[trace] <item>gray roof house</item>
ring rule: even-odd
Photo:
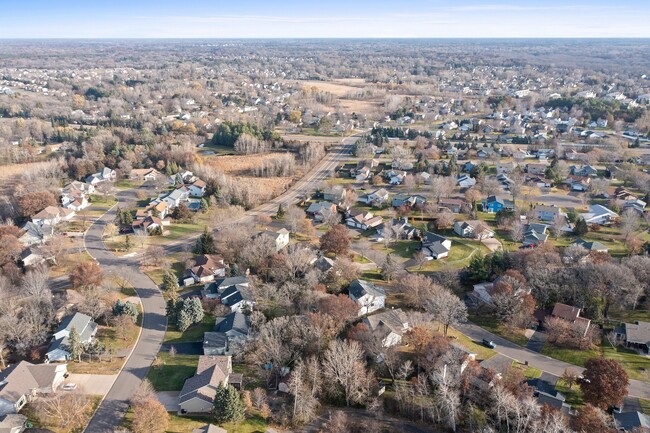
[[[68,361],[70,358],[70,354],[68,351],[68,340],[70,333],[74,327],[79,334],[81,343],[88,343],[92,341],[97,331],[97,324],[93,321],[91,317],[81,313],[75,313],[64,318],[54,334],[52,342],[45,356],[46,362]]]
[[[586,241],[580,238],[573,242],[573,245],[579,245],[589,251],[603,252],[606,253],[608,252],[608,248],[606,246],[599,242],[595,241]]]
[[[48,364],[33,364],[26,361],[22,361],[9,367],[0,373],[0,416],[19,412],[26,403],[33,400],[40,393],[50,393],[55,392],[67,373],[67,364],[61,364],[52,365]]]
[[[19,414],[8,414],[0,417],[0,433],[21,433],[25,430],[27,422],[27,417],[23,415]]]
[[[220,427],[210,424],[198,428],[192,429],[192,433],[227,433],[227,430],[224,429]]]
[[[638,321],[634,323],[623,323],[616,328],[615,331],[617,338],[625,343],[626,347],[639,349],[647,353],[650,351],[650,323],[647,322]]]
[[[401,309],[394,309],[378,313],[364,318],[363,322],[373,334],[381,340],[384,347],[389,347],[397,345],[401,343],[402,337],[410,328],[407,317]]]
[[[232,361],[230,356],[211,356],[201,355],[199,359],[197,367],[196,374],[186,380],[179,394],[179,413],[209,413],[213,411],[213,401],[218,387],[230,384],[236,385],[241,384],[241,375],[236,375],[232,373]]]
[[[219,295],[225,291],[229,287],[238,285],[241,286],[248,286],[249,282],[248,277],[244,275],[240,276],[228,277],[218,279],[213,282],[205,286],[202,292],[202,297],[209,299],[215,299],[219,298]]]
[[[422,250],[425,254],[428,260],[445,258],[449,254],[451,247],[451,240],[448,239],[440,235],[431,232],[427,232],[423,234],[422,243]]]
[[[203,351],[205,355],[223,355],[236,353],[244,343],[248,336],[250,327],[250,321],[248,317],[240,312],[234,312],[226,316],[217,318],[215,322],[214,332],[207,332],[204,334]]]
[[[619,432],[628,432],[637,431],[640,429],[650,429],[650,417],[640,412],[633,412],[617,413],[613,413],[614,421],[616,427]]]
[[[386,296],[386,293],[383,287],[374,284],[368,281],[357,279],[352,281],[349,287],[349,297],[359,305],[359,310],[358,315],[361,316],[375,311],[384,308]]]
[[[203,354],[212,356],[221,355],[225,355],[228,351],[229,347],[228,342],[228,338],[225,333],[219,332],[205,332],[203,339]]]

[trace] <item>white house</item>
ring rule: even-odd
[[[63,381],[67,372],[67,364],[52,365],[44,364],[33,364],[26,361],[21,361],[0,372],[0,416],[19,412],[25,404],[37,398],[38,394],[54,393]]]
[[[470,176],[466,174],[461,174],[457,176],[456,183],[460,188],[470,188],[470,187],[475,185],[476,183],[476,179],[475,179]]]
[[[70,360],[70,354],[68,345],[69,341],[69,336],[73,328],[78,332],[81,344],[90,343],[96,334],[97,330],[97,324],[93,321],[91,317],[81,313],[75,313],[74,315],[66,316],[54,333],[52,342],[45,356],[46,362],[57,362]]]
[[[262,236],[269,237],[275,243],[276,251],[280,251],[289,244],[290,240],[290,233],[286,228],[282,228],[276,231],[266,230],[260,233],[256,236]]]
[[[368,204],[377,203],[383,203],[387,201],[389,197],[389,194],[387,190],[383,188],[376,190],[371,193],[367,195],[360,196],[357,201]]]
[[[429,260],[446,258],[449,254],[451,247],[451,240],[437,234],[429,232],[426,232],[423,237],[422,242],[422,250],[425,254],[426,258]]]
[[[360,316],[371,313],[385,307],[386,294],[384,288],[376,285],[368,281],[357,279],[352,281],[349,287],[349,297],[359,305],[359,310],[358,315]]]
[[[187,186],[190,196],[195,197],[203,197],[205,194],[206,189],[207,185],[206,184],[203,180],[199,179],[197,179],[191,184]]]
[[[109,168],[105,167],[99,172],[89,175],[85,180],[85,182],[94,186],[100,183],[108,181],[114,181],[116,177],[116,171]]]
[[[474,238],[479,240],[486,239],[494,237],[495,233],[487,227],[487,225],[477,220],[471,221],[456,221],[454,224],[454,232],[460,236],[464,238]],[[482,229],[479,233],[476,228],[480,228],[482,225]]]
[[[75,216],[75,210],[67,209],[53,206],[49,206],[42,210],[32,217],[32,222],[37,225],[42,226],[46,225],[53,226],[63,221],[67,221],[71,219]]]
[[[605,225],[609,224],[618,217],[618,214],[605,207],[601,205],[596,204],[589,206],[589,212],[580,214],[587,224],[594,224]]]

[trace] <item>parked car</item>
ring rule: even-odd
[[[63,390],[70,391],[77,389],[77,384],[75,383],[67,383],[62,386],[62,388]]]
[[[489,348],[494,349],[496,348],[496,344],[492,341],[491,340],[483,339],[482,342],[483,345]]]

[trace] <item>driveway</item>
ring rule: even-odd
[[[546,341],[547,335],[539,331],[535,331],[530,338],[527,343],[526,348],[532,351],[537,352],[541,352],[542,349]]]
[[[494,252],[502,250],[502,245],[500,241],[494,238],[487,238],[489,239],[485,239],[481,240],[481,243],[485,245],[491,252]]]
[[[475,341],[481,341],[484,339],[492,340],[497,346],[495,350],[500,353],[520,362],[528,361],[529,365],[556,376],[561,376],[568,367],[582,374],[584,368],[551,358],[518,345],[493,334],[475,324],[467,322],[458,326],[455,328]],[[650,399],[650,387],[648,383],[631,379],[628,389],[629,396]]]
[[[88,395],[106,395],[112,386],[118,375],[80,374],[70,374],[64,382],[64,384],[71,383],[77,384],[77,389],[80,393]]]
[[[178,412],[178,398],[181,391],[162,391],[155,393],[158,399],[165,407],[168,412]]]

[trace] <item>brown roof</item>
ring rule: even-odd
[[[219,270],[224,268],[223,258],[219,255],[202,255],[195,258],[195,265],[191,270],[199,277],[206,275],[213,275]]]
[[[573,323],[578,317],[580,312],[580,308],[575,307],[564,304],[556,303],[551,314],[551,315],[555,317],[561,318],[568,321]]]

